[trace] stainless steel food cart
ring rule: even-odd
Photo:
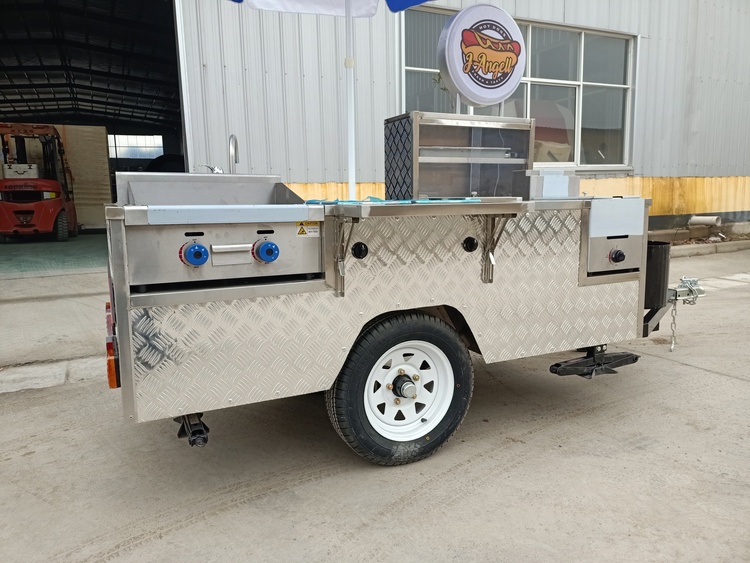
[[[666,290],[660,303],[645,305],[648,201],[641,198],[543,197],[451,197],[352,202],[305,202],[273,176],[124,173],[117,175],[117,204],[106,208],[112,300],[108,344],[112,387],[121,387],[126,420],[137,422],[174,418],[181,422],[180,433],[197,446],[208,441],[203,412],[325,390],[332,425],[356,452],[373,462],[389,465],[415,461],[433,453],[459,428],[474,390],[470,351],[482,355],[488,363],[579,349],[585,352],[583,358],[551,365],[552,372],[589,377],[638,360],[634,354],[606,352],[606,344],[645,336],[668,306]]]

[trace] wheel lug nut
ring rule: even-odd
[[[386,387],[388,390],[392,390],[393,388],[393,384],[390,383],[386,385]]]
[[[394,402],[396,405],[400,405],[401,402],[399,398],[395,398]]]
[[[399,375],[405,375],[405,373],[406,373],[404,369],[399,369],[398,372]]]
[[[415,381],[419,381],[420,377],[418,374],[415,374],[412,379]]]

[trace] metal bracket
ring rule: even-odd
[[[345,278],[346,274],[345,267],[345,260],[354,229],[355,224],[359,221],[356,219],[344,219],[337,221],[336,248],[334,265],[335,285],[334,289],[336,297],[343,297],[345,294]],[[346,224],[350,225],[347,236],[346,229]]]
[[[493,283],[496,263],[494,252],[504,232],[509,216],[490,215],[485,218],[485,243],[483,259],[482,278],[482,283]]]

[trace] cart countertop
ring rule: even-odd
[[[580,209],[590,207],[590,198],[555,200],[543,200],[527,201],[512,197],[500,197],[496,198],[479,198],[424,200],[344,202],[325,203],[325,216],[332,216],[358,218],[377,217],[467,215],[505,215],[512,216],[537,210],[572,209]]]

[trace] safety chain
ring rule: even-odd
[[[703,290],[698,284],[697,278],[692,278],[682,277],[677,290],[683,289],[687,289],[690,296],[681,298],[682,302],[689,305],[696,305],[698,297],[704,294]],[[678,298],[674,298],[672,302],[672,309],[671,314],[672,318],[671,325],[671,341],[670,352],[673,351],[677,342],[676,335],[676,327],[677,305]]]

